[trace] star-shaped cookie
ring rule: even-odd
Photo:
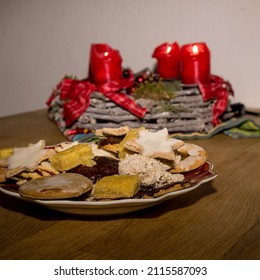
[[[138,137],[134,140],[127,141],[124,146],[131,151],[139,153],[144,156],[152,158],[160,158],[168,160],[175,160],[175,155],[174,150],[180,148],[184,143],[183,141],[176,139],[170,138],[168,132],[167,127],[158,131],[151,131],[146,129],[144,130],[139,130]]]

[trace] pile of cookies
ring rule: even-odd
[[[132,129],[126,126],[118,128],[104,128],[96,130],[97,142],[86,143],[70,142],[47,147],[44,140],[40,140],[37,144],[30,144],[26,147],[18,148],[0,148],[0,183],[4,186],[11,184],[17,185],[21,196],[32,199],[67,199],[104,200],[134,198],[147,198],[156,197],[168,192],[188,187],[189,183],[185,179],[185,173],[198,168],[206,162],[207,154],[203,148],[193,144],[186,143],[181,140],[171,138],[166,128],[156,131],[143,128]]]

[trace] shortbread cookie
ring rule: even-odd
[[[139,176],[135,175],[112,175],[114,176],[110,176],[104,177],[94,185],[93,192],[92,194],[95,198],[100,199],[112,199],[129,198],[133,197],[136,192],[139,191],[141,182]]]
[[[38,167],[38,170],[41,174],[44,173],[46,174],[47,173],[51,175],[55,175],[59,174],[59,170],[58,172],[55,168],[54,169],[51,165],[49,161],[43,161],[43,163],[42,161]]]
[[[116,158],[117,149],[110,148],[112,149],[112,153],[111,154],[110,149],[105,149],[101,148],[103,147],[99,148],[99,145],[95,143],[89,143],[90,147],[91,146],[93,154],[95,155],[93,156],[100,156],[112,158]]]
[[[176,151],[181,155],[181,159],[178,164],[177,164],[169,171],[172,173],[178,173],[190,171],[195,169],[201,166],[206,162],[207,158],[207,152],[201,147],[197,145],[188,143],[186,143]]]
[[[55,151],[60,152],[61,152],[74,146],[79,144],[79,142],[77,141],[73,141],[75,142],[63,142],[53,148],[55,148]]]
[[[4,167],[0,167],[0,183],[2,183],[6,181],[6,176],[7,168]]]
[[[60,199],[78,197],[83,194],[91,190],[93,185],[91,181],[87,178],[82,175],[78,174],[68,173],[64,173],[49,177],[42,177],[37,179],[31,180],[23,184],[19,188],[19,192],[21,196],[34,199]]]
[[[140,130],[137,138],[131,141],[127,141],[124,145],[124,147],[134,152],[140,153],[141,155],[152,158],[160,158],[168,160],[175,160],[175,155],[174,150],[182,146],[185,143],[181,140],[175,139],[169,137],[168,131],[166,128],[155,132],[147,130]]]
[[[95,133],[98,136],[125,136],[130,130],[131,129],[127,126],[121,126],[123,127],[113,128],[104,128],[96,130]]]
[[[43,176],[37,172],[21,172],[19,175],[19,177],[21,177],[27,180],[40,178]]]

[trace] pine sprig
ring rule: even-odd
[[[176,97],[176,93],[175,92],[171,90],[171,88],[167,86],[163,83],[162,79],[158,78],[158,76],[151,74],[146,80],[138,85],[135,89],[133,93],[134,98],[137,99],[144,98],[142,99],[161,100],[167,100],[172,99]]]

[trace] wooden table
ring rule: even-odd
[[[0,198],[0,259],[173,259],[260,259],[260,139],[233,139],[223,134],[219,134],[210,139],[196,140],[190,141],[205,148],[209,154],[209,160],[214,163],[214,170],[219,174],[216,179],[200,187],[194,191],[165,202],[152,208],[121,216],[101,217],[75,216],[57,212],[13,198],[1,193]],[[55,124],[48,119],[46,109],[13,116],[0,118],[0,147],[21,146],[44,138],[48,144],[54,144],[65,140]]]

